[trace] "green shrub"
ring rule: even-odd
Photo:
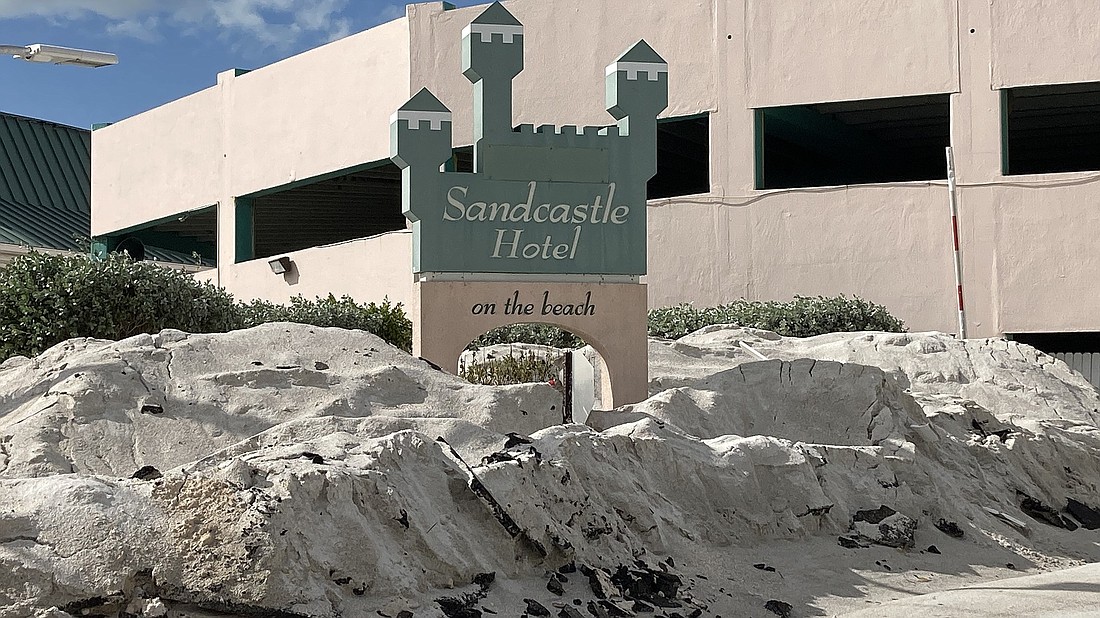
[[[473,383],[489,385],[503,385],[536,382],[547,382],[556,377],[561,365],[560,359],[529,352],[512,355],[502,356],[461,367],[459,373],[461,377]]]
[[[123,254],[111,253],[103,260],[84,255],[53,255],[34,252],[16,258],[0,270],[0,361],[14,355],[32,356],[64,340],[78,336],[117,340],[141,333],[154,333],[168,327],[194,333],[223,332],[268,322],[283,321],[372,332],[388,342],[407,351],[411,350],[412,328],[399,303],[359,304],[347,296],[337,299],[332,295],[310,301],[298,295],[287,307],[260,300],[237,304],[229,293],[206,282],[199,282],[184,271],[166,268],[150,262],[135,262]]]
[[[527,343],[536,344],[559,348],[578,348],[584,346],[585,342],[575,335],[554,325],[542,323],[526,323],[506,326],[494,329],[478,338],[468,346],[468,349],[476,349],[490,345],[512,343]]]
[[[91,337],[118,340],[140,333],[172,328],[193,332],[214,332],[230,330],[238,326],[238,312],[230,295],[208,283],[197,281],[185,272],[164,268],[148,262],[134,262],[124,255],[114,254],[101,260],[82,255],[52,255],[33,252],[14,259],[0,271],[0,360],[15,355],[34,355],[71,337]]]
[[[279,305],[258,299],[239,306],[241,326],[246,328],[264,323],[280,321],[307,324],[323,327],[332,327],[361,330],[373,333],[389,343],[406,351],[410,351],[412,342],[412,324],[405,314],[400,303],[392,304],[388,299],[379,304],[374,303],[360,304],[346,294],[338,299],[330,293],[327,297],[308,300],[300,295],[291,299],[290,305]]]
[[[701,309],[687,304],[653,310],[649,315],[649,334],[653,336],[676,339],[705,326],[716,324],[730,324],[773,331],[783,336],[804,337],[834,332],[873,331],[902,332],[905,328],[903,322],[889,314],[885,307],[854,297],[796,297],[791,302],[738,300],[728,304]]]

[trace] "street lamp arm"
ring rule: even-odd
[[[26,46],[8,45],[0,45],[0,54],[5,55],[9,54],[21,57],[23,57],[31,52],[30,48]]]
[[[24,46],[0,45],[0,54],[11,54],[16,58],[33,62],[80,66],[94,68],[118,64],[118,57],[112,53],[41,44],[33,44]]]

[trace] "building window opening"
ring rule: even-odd
[[[125,252],[136,261],[146,260],[178,265],[209,267],[216,267],[217,253],[217,206],[209,206],[201,209],[179,214],[143,227],[112,233],[101,241],[107,250]]]
[[[1022,87],[1002,90],[1003,144],[1003,174],[1009,175],[1088,171],[1100,171],[1100,82],[1072,84]]]
[[[657,199],[710,192],[709,116],[705,114],[700,116],[659,119],[657,127],[657,173],[647,184],[647,199]]]
[[[463,146],[452,149],[452,158],[448,165],[448,170],[460,173],[473,173],[474,169],[474,157],[473,146]]]
[[[772,189],[915,181],[942,180],[947,178],[945,149],[950,143],[950,98],[945,94],[764,108],[756,110],[756,189]]]
[[[348,171],[305,182],[292,187],[268,191],[238,199],[238,203],[250,206],[244,212],[251,215],[251,251],[238,249],[238,261],[265,258],[303,249],[368,237],[387,232],[407,229],[401,205],[401,173],[397,166],[387,161],[353,171]],[[237,225],[248,227],[247,217],[241,217]],[[238,229],[238,237],[248,231]]]
[[[1094,386],[1100,389],[1100,332],[1057,332],[1053,333],[1023,333],[1007,334],[1008,339],[1029,345],[1062,361],[1089,381]]]

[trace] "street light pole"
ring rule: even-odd
[[[11,54],[13,58],[32,62],[47,63],[95,68],[118,64],[118,56],[112,53],[41,44],[21,45],[0,45],[0,54]]]

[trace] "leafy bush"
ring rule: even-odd
[[[102,260],[83,255],[51,255],[34,252],[16,258],[0,271],[0,360],[13,355],[34,355],[71,337],[91,337],[117,340],[145,332],[157,332],[164,328],[174,328],[191,332],[213,332],[230,330],[238,325],[238,313],[231,295],[207,283],[197,281],[185,272],[167,269],[148,262],[134,262],[124,255],[114,254]]]
[[[399,303],[359,304],[348,296],[320,298],[310,301],[298,295],[287,307],[260,300],[237,304],[229,293],[206,282],[199,282],[182,270],[168,269],[150,262],[135,262],[123,254],[111,253],[103,260],[84,255],[55,255],[33,252],[16,258],[0,270],[0,361],[14,355],[35,355],[57,343],[73,337],[89,337],[117,340],[141,333],[155,333],[168,327],[194,333],[222,332],[277,320],[368,331],[407,351],[411,349],[412,328]]]
[[[323,327],[334,327],[368,331],[380,337],[389,343],[406,351],[411,351],[412,335],[412,323],[406,316],[400,303],[392,304],[387,298],[380,305],[372,302],[364,305],[345,295],[338,299],[330,293],[327,297],[308,300],[300,295],[291,299],[290,305],[284,306],[261,300],[240,304],[239,309],[241,327],[245,328],[264,323],[280,321],[307,324]]]
[[[727,324],[770,330],[784,336],[805,337],[834,332],[873,331],[904,332],[904,323],[890,314],[885,307],[854,297],[796,297],[791,302],[738,300],[728,304],[701,309],[685,304],[653,310],[649,314],[649,335],[675,339],[708,325]]]
[[[473,383],[489,385],[504,385],[537,382],[549,382],[552,378],[556,379],[557,373],[561,366],[560,359],[530,352],[498,357],[461,367],[459,373],[461,377]]]
[[[529,323],[505,326],[492,330],[478,338],[468,346],[468,349],[476,349],[490,345],[510,343],[527,343],[544,345],[559,348],[578,348],[584,346],[585,342],[575,335],[554,325],[542,323]]]

